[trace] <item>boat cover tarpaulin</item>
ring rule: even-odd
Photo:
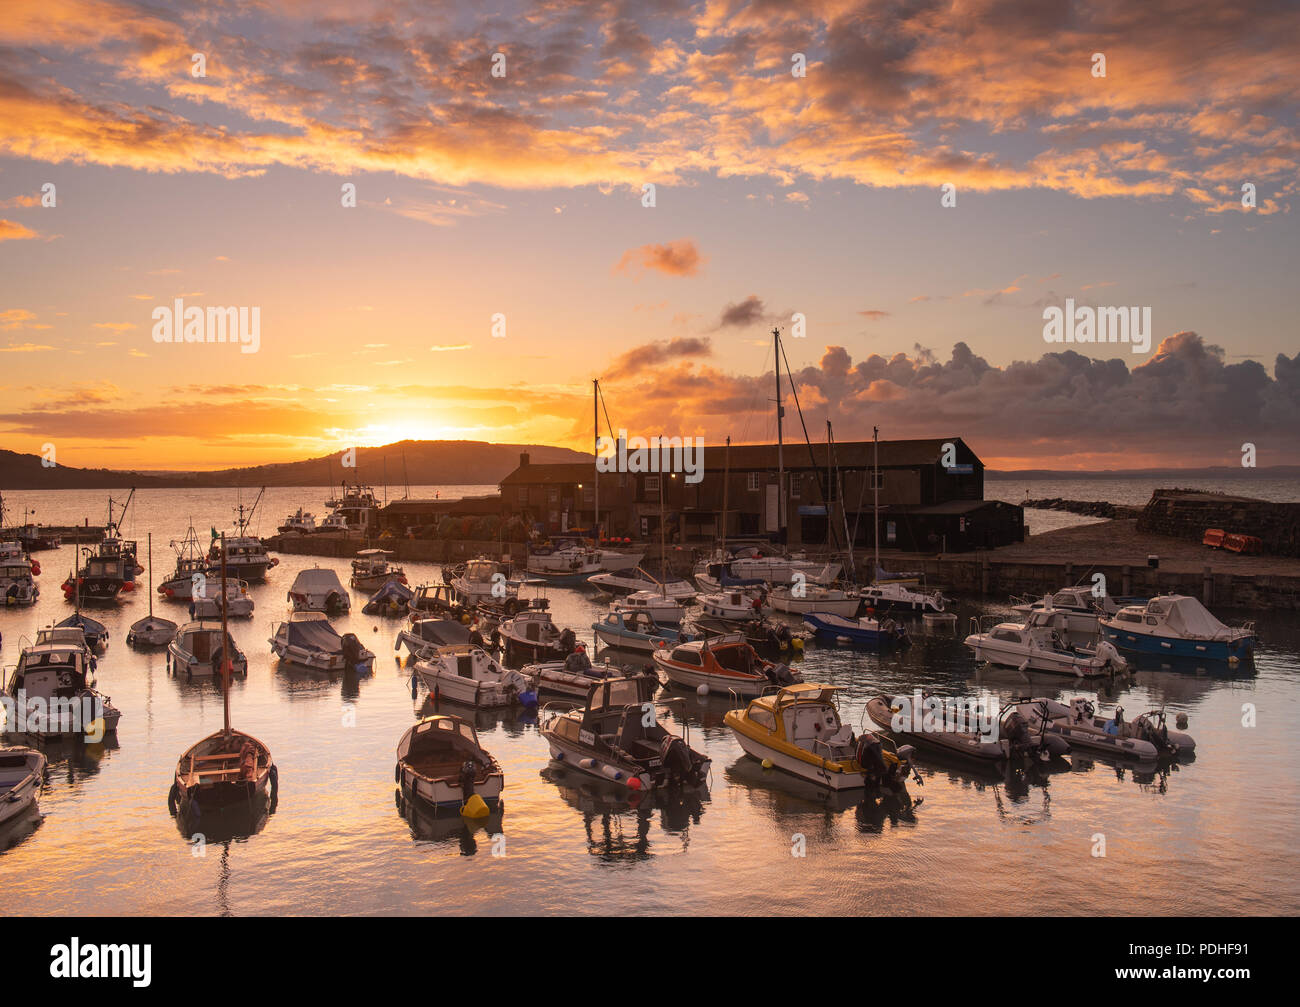
[[[288,644],[336,653],[341,651],[341,638],[328,621],[323,620],[293,621],[288,624]]]
[[[1232,634],[1231,629],[1211,614],[1197,599],[1187,596],[1168,596],[1170,597],[1153,599],[1148,605],[1148,611],[1152,610],[1158,605],[1168,609],[1164,620],[1168,628],[1184,638],[1207,639],[1229,638]]]
[[[326,594],[332,591],[336,591],[342,594],[344,589],[337,575],[333,570],[325,569],[302,570],[297,576],[291,589],[292,593],[305,595]]]
[[[405,604],[414,596],[414,592],[406,586],[395,580],[389,580],[371,596],[367,604],[367,609],[372,605],[382,605],[394,600],[401,604]]]

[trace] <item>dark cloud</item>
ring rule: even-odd
[[[764,302],[755,295],[750,295],[741,302],[729,304],[722,310],[718,328],[735,327],[745,327],[762,321],[765,316],[765,310]]]

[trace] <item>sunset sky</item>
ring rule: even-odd
[[[415,437],[591,445],[591,379],[600,376],[615,429],[753,442],[773,438],[771,326],[782,325],[809,428],[820,440],[829,415],[838,439],[962,435],[990,467],[1111,468],[1239,464],[1243,441],[1257,444],[1259,465],[1300,463],[1299,241],[1296,224],[1300,15],[1286,2],[979,0],[774,2],[537,2],[504,7],[369,1],[226,0],[194,6],[100,0],[6,0],[0,25],[0,447],[37,454],[50,442],[64,465],[176,469],[263,463]],[[152,310],[180,296],[190,305],[260,307],[260,349],[154,342]],[[1081,305],[1151,307],[1152,347],[1047,344],[1042,310],[1069,297]],[[356,185],[356,207],[342,206],[343,184]],[[791,75],[793,53],[806,57],[806,77]],[[807,317],[803,339],[790,330],[795,311]],[[1242,206],[1242,184],[1255,186],[1256,206]],[[40,205],[45,184],[55,184],[56,206]],[[956,206],[941,206],[943,185],[955,186]]]

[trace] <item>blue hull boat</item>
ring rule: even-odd
[[[1229,640],[1174,639],[1146,634],[1134,628],[1125,627],[1118,629],[1111,626],[1102,626],[1102,636],[1120,650],[1146,655],[1155,655],[1225,661],[1247,659],[1253,655],[1254,639],[1248,636]]]
[[[1219,621],[1194,597],[1178,595],[1166,595],[1149,599],[1145,605],[1126,606],[1114,615],[1099,620],[1101,635],[1119,650],[1140,654],[1234,662],[1252,657],[1255,637],[1252,623],[1232,628]]]
[[[872,618],[850,619],[828,613],[808,613],[803,616],[804,625],[810,629],[820,641],[876,647],[898,645],[905,645],[910,642],[904,629],[890,620],[878,621]]]

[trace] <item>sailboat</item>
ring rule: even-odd
[[[147,618],[139,620],[131,626],[126,638],[128,645],[144,647],[165,647],[173,638],[177,630],[177,623],[153,615],[152,563],[151,531],[148,535],[148,558],[149,614]]]
[[[221,663],[224,722],[223,729],[199,741],[182,755],[175,770],[175,781],[169,794],[169,809],[187,820],[194,820],[204,813],[225,809],[252,809],[269,798],[274,801],[278,787],[278,773],[267,746],[252,736],[231,727],[230,696],[231,661],[228,656]],[[221,586],[224,597],[227,575],[225,534],[220,540]],[[223,654],[233,654],[226,616],[223,608],[221,626],[224,641]]]

